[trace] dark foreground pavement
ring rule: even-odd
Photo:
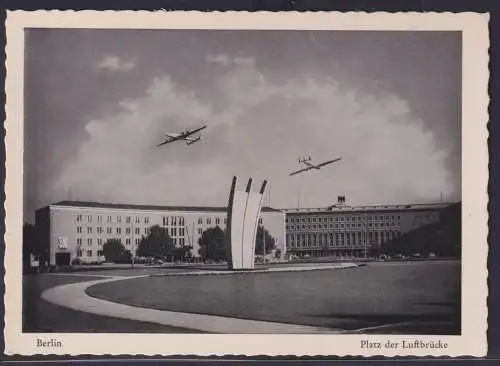
[[[460,290],[461,286],[460,263],[456,261],[416,261],[414,262],[372,263],[359,268],[349,269],[287,273],[258,273],[217,276],[173,277],[149,277],[96,285],[87,290],[89,295],[108,300],[136,306],[175,311],[224,316],[239,318],[318,326],[364,333],[395,334],[424,334],[449,335],[460,334]]]
[[[116,318],[95,315],[77,311],[52,304],[40,298],[41,293],[48,288],[66,284],[94,280],[102,278],[97,276],[82,276],[66,274],[62,275],[42,274],[40,275],[24,275],[23,280],[23,332],[34,332],[87,333],[91,332],[102,333],[200,333],[195,331],[170,327],[152,323],[148,323]],[[118,272],[105,271],[107,275],[117,275]],[[135,275],[133,271],[128,271],[128,275]],[[135,273],[137,275],[142,273]]]

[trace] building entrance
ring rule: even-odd
[[[65,266],[70,265],[70,253],[56,253],[55,256],[56,265],[59,266]]]

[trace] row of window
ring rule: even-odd
[[[365,243],[369,245],[373,243],[379,244],[393,239],[398,237],[402,234],[397,231],[387,231],[383,232],[371,232],[366,235],[361,235],[362,233],[351,232],[351,233],[309,234],[298,234],[294,235],[290,234],[287,235],[287,246],[291,248],[298,247],[313,247],[334,246],[365,245]]]
[[[163,219],[163,226],[184,226],[185,224],[185,222],[184,217],[180,216],[179,217],[173,216],[172,217],[164,216]]]
[[[103,228],[104,227],[97,227],[96,229],[96,233],[100,235],[104,233]],[[83,229],[81,226],[77,226],[76,229],[76,233],[79,234],[83,234]],[[122,233],[122,228],[118,226],[115,230],[115,234],[121,235]],[[113,228],[111,227],[107,227],[106,230],[106,234],[111,235],[113,232]],[[137,227],[136,227],[134,231],[135,235],[140,235],[141,233],[141,228]],[[126,228],[125,229],[125,234],[130,235],[132,232],[132,228],[128,227]],[[87,227],[86,233],[89,234],[93,234],[93,228],[91,227]],[[148,235],[150,232],[150,228],[144,228],[143,231],[144,235]]]
[[[184,217],[180,216],[164,216],[162,219],[163,226],[181,226],[181,227],[185,225],[185,221]],[[222,222],[224,226],[227,225],[227,218],[223,218],[217,217],[216,218],[208,217],[204,218],[200,217],[198,219],[198,224],[201,225],[205,222],[208,225],[212,225],[213,221],[215,225],[221,225]],[[81,214],[77,214],[76,219],[77,222],[85,222],[85,215]],[[125,216],[125,224],[130,224],[132,221],[132,216]],[[86,223],[92,223],[93,217],[92,215],[86,215]],[[103,223],[103,216],[99,215],[96,217],[97,223]],[[113,219],[111,215],[106,216],[106,223],[112,223]],[[116,223],[122,223],[122,216],[116,216]],[[150,217],[144,217],[144,224],[150,224]],[[141,219],[138,215],[135,218],[135,223],[141,223]],[[259,224],[262,224],[262,218],[259,219]]]
[[[92,257],[93,255],[93,251],[91,250],[87,250],[86,252],[86,256],[88,257]],[[83,257],[83,252],[80,248],[78,251],[77,249],[77,257]],[[97,250],[97,256],[101,257],[102,256],[104,255],[102,250]]]
[[[338,228],[345,229],[345,228],[352,229],[358,228],[360,229],[366,226],[361,223],[354,223],[352,224],[323,224],[303,225],[305,224],[299,225],[287,225],[286,228],[288,230],[300,230],[333,229],[340,229]],[[376,228],[393,227],[398,225],[395,223],[368,223],[369,228]]]
[[[291,216],[286,218],[286,222],[295,223],[322,223],[334,222],[365,221],[366,217],[370,221],[380,221],[384,220],[388,222],[400,221],[400,215],[373,215],[363,216],[365,215],[358,216],[350,215],[348,216],[330,216],[316,217],[314,216],[310,217],[296,216],[298,217]]]
[[[170,236],[185,236],[185,227],[171,227],[168,231]],[[83,228],[80,226],[76,226],[76,234],[83,234]],[[97,227],[95,232],[99,235],[103,234],[103,227]],[[112,227],[106,227],[106,234],[110,235],[114,233],[113,232]],[[125,230],[125,234],[129,236],[132,232],[132,228],[128,226]],[[118,236],[122,234],[122,228],[120,227],[115,228],[115,232]],[[141,228],[137,227],[133,229],[136,235],[141,235]],[[87,227],[86,234],[93,234],[93,227]],[[143,228],[144,235],[149,235],[150,231],[150,228]]]
[[[185,244],[185,238],[173,238],[174,244],[184,246]],[[92,247],[93,243],[93,239],[91,238],[87,238],[87,245]],[[131,245],[132,241],[130,238],[126,238],[125,241],[125,245],[127,246]],[[83,242],[83,238],[77,238],[77,246],[81,246]],[[97,245],[103,245],[103,242],[102,238],[97,238]],[[135,245],[139,245],[141,238],[135,238],[134,243],[135,241]]]
[[[205,220],[206,225],[212,225],[212,217],[206,217],[204,221],[202,217],[199,217],[198,220],[198,224],[201,225],[204,223]],[[222,221],[224,225],[227,225],[227,218],[225,218],[221,219],[220,217],[216,217],[214,220],[215,225],[221,225],[221,223]]]
[[[79,222],[84,222],[85,219],[85,215],[81,214],[77,214],[76,217],[76,221]],[[132,217],[130,216],[125,216],[125,223],[129,224],[132,223]],[[86,218],[88,223],[92,223],[93,219],[93,215],[86,215]],[[96,219],[98,223],[102,223],[103,221],[103,217],[102,215],[98,215],[97,214]],[[111,223],[113,222],[111,214],[106,217],[106,221],[107,223]],[[116,216],[116,222],[118,223],[122,223],[122,216]],[[150,218],[148,217],[144,217],[144,224],[149,224],[150,222]],[[135,218],[135,223],[141,223],[141,219],[138,215]]]

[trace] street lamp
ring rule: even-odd
[[[364,257],[366,260],[367,256],[367,249],[368,231],[368,221],[367,210],[368,210],[365,206],[365,218],[364,237]]]

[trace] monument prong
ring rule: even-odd
[[[252,186],[253,180],[250,176],[245,191],[237,190],[237,177],[233,177],[233,182],[230,193],[227,216],[226,237],[228,252],[228,265],[231,270],[253,269],[255,264],[255,244],[257,232],[257,227],[261,209],[263,195],[268,181],[264,181],[259,192],[252,192]]]
[[[261,187],[260,192],[261,195],[263,195],[265,191],[266,187],[268,183],[268,181],[266,180],[264,180]]]
[[[249,178],[246,188],[246,193],[250,193],[251,192],[252,182],[253,184],[253,179],[251,178]]]

